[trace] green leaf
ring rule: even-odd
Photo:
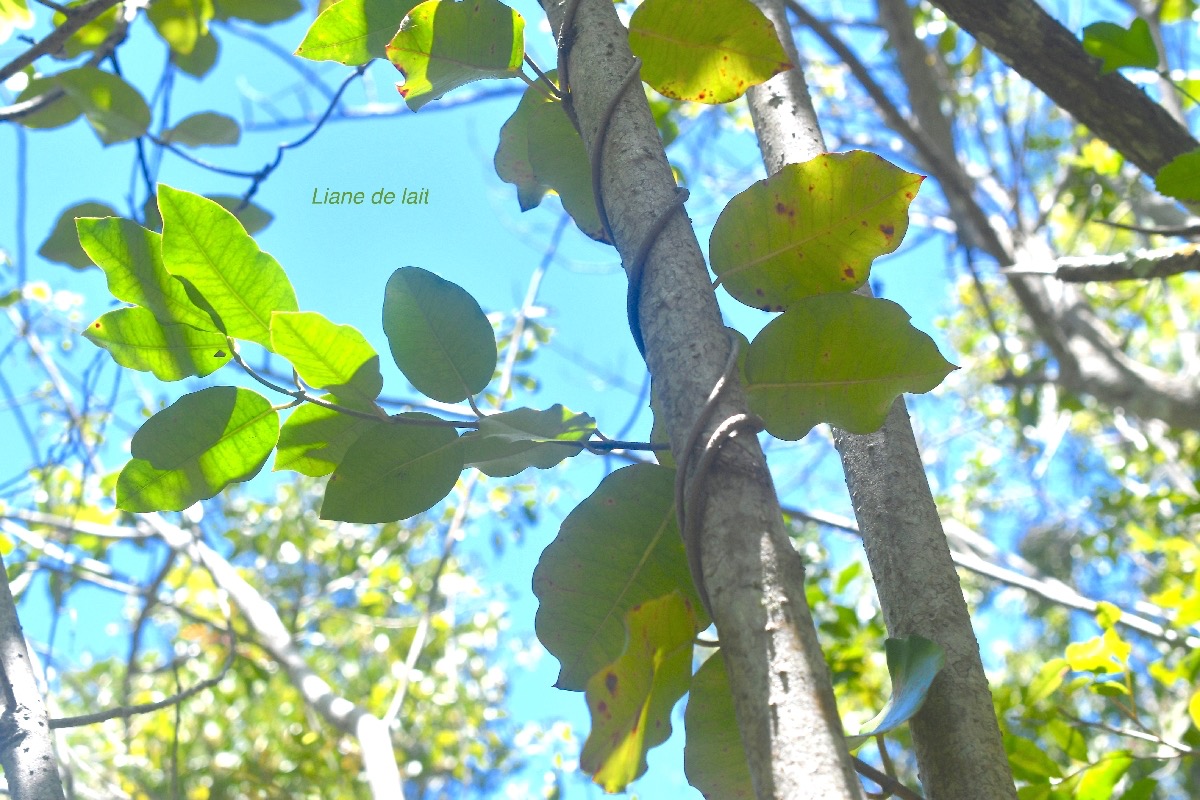
[[[17,118],[16,122],[26,128],[38,130],[53,129],[64,126],[72,122],[82,114],[82,108],[78,102],[69,95],[64,94],[39,111]],[[16,99],[16,103],[23,103],[60,89],[56,76],[32,78],[26,88],[19,93]]]
[[[491,325],[473,297],[462,288],[428,271],[413,266],[396,269],[387,282],[383,307],[383,326],[396,364],[416,389],[430,398],[444,402],[458,402],[483,390],[491,380],[497,363],[497,348]]]
[[[1200,687],[1191,695],[1188,704],[1188,711],[1192,724],[1196,729],[1200,730]]]
[[[1097,22],[1084,27],[1083,48],[1090,55],[1103,59],[1101,73],[1105,74],[1124,67],[1156,68],[1159,63],[1159,55],[1148,24],[1144,19],[1136,17],[1128,29],[1110,22]]]
[[[527,122],[527,142],[529,158],[537,182],[551,188],[559,195],[563,205],[581,231],[594,240],[607,243],[609,239],[600,219],[593,190],[590,163],[585,145],[558,101],[529,106]]]
[[[684,719],[686,735],[684,754],[684,769],[688,782],[705,797],[726,800],[751,800],[755,797],[749,768],[736,720],[732,695],[723,655],[719,651],[706,660],[693,677]]]
[[[853,433],[865,434],[881,427],[894,400],[901,392],[924,393],[934,389],[954,367],[943,358],[930,337],[909,325],[909,316],[897,303],[853,294],[832,294],[807,298],[767,325],[751,344],[746,361],[747,391],[752,409],[766,422],[767,430],[780,439],[801,439],[815,425],[825,421]]]
[[[748,89],[791,67],[771,21],[749,0],[707,0],[699,14],[693,0],[646,0],[632,15],[629,25],[630,48],[644,61],[640,77],[663,95],[676,99],[718,104],[739,98]]]
[[[214,17],[222,20],[230,18],[242,19],[262,25],[267,25],[289,19],[299,13],[304,8],[299,0],[214,0]]]
[[[350,325],[336,325],[317,312],[275,312],[271,318],[271,340],[272,350],[290,361],[307,385],[331,391],[355,408],[372,409],[384,382],[379,369],[379,357],[361,333]]]
[[[416,0],[341,0],[322,11],[309,28],[295,55],[314,61],[335,61],[348,65],[361,65],[374,58],[386,58],[386,44],[396,35],[403,19],[416,4]]]
[[[416,111],[429,102],[460,86],[480,79],[516,77],[520,72],[524,51],[524,19],[520,14],[497,0],[474,0],[470,3],[451,0],[428,0],[413,7],[386,48],[387,57],[403,75],[404,82],[396,86],[411,110]]]
[[[625,634],[621,620],[636,605],[679,589],[689,601],[698,619],[697,632],[709,625],[692,582],[674,512],[674,470],[644,463],[623,468],[608,475],[590,496],[578,505],[563,522],[556,538],[543,552],[533,575],[533,590],[540,603],[535,622],[537,637],[561,665],[556,687],[573,691],[583,691],[590,677],[617,658],[624,650]]]
[[[218,56],[219,46],[218,40],[210,32],[197,39],[192,51],[188,54],[182,54],[171,50],[170,61],[185,73],[195,78],[200,78],[207,74],[215,64]]]
[[[235,120],[226,115],[213,112],[203,112],[190,115],[173,127],[162,132],[160,138],[165,142],[192,147],[208,145],[216,146],[237,144],[240,139],[240,128]]]
[[[292,470],[311,477],[319,477],[331,473],[341,462],[346,452],[355,441],[375,428],[387,424],[383,418],[377,422],[346,414],[311,403],[307,403],[295,409],[282,425],[273,471]],[[322,399],[342,406],[340,399],[333,395],[326,395]]]
[[[1200,202],[1200,149],[1176,157],[1162,168],[1155,178],[1155,189],[1165,195],[1189,202]]]
[[[364,523],[380,523],[405,519],[427,510],[444,498],[452,489],[463,467],[462,451],[454,428],[401,424],[389,424],[358,438],[347,450],[328,482],[320,514],[322,519]],[[409,413],[400,415],[399,419],[436,419],[428,414]]]
[[[117,507],[130,512],[177,511],[214,496],[229,484],[248,480],[258,473],[278,438],[278,415],[267,399],[250,390],[222,386],[209,388],[184,396],[146,421],[133,438],[131,448],[133,458],[122,470],[117,482]]]
[[[66,71],[55,76],[57,83],[78,105],[105,146],[141,137],[147,131],[151,117],[150,110],[138,91],[118,76],[95,68],[86,66]]]
[[[677,591],[633,607],[625,615],[626,645],[620,657],[589,679],[586,692],[592,727],[580,757],[580,767],[608,792],[620,791],[646,771],[646,752],[666,740],[671,733],[670,712],[689,687],[695,621],[691,606]]]
[[[118,8],[115,6],[108,9],[75,31],[64,43],[60,52],[52,54],[57,58],[72,59],[99,46],[111,33],[116,24]],[[56,28],[64,23],[67,17],[59,11],[53,15],[53,24]],[[90,0],[76,0],[66,5],[73,9],[86,4]],[[0,0],[0,7],[5,4]]]
[[[886,659],[892,684],[892,693],[887,703],[878,715],[864,725],[864,730],[857,735],[847,737],[847,746],[852,749],[857,747],[874,736],[885,734],[904,724],[919,711],[924,702],[932,682],[945,663],[944,649],[935,642],[916,635],[900,638],[888,638],[885,642]]]
[[[553,102],[544,92],[530,87],[525,90],[517,107],[501,129],[498,146],[494,159],[494,167],[501,180],[516,185],[521,211],[527,211],[539,205],[545,194],[551,187],[538,182],[532,161],[537,154],[529,147],[530,114],[535,106]],[[556,79],[557,71],[552,69],[546,76],[552,81]],[[583,159],[587,163],[587,154],[584,148]]]
[[[80,245],[76,229],[76,219],[83,217],[101,217],[116,216],[117,212],[106,204],[95,202],[82,202],[66,209],[59,216],[50,234],[38,250],[39,255],[49,261],[64,264],[76,269],[85,269],[94,265],[92,260]]]
[[[209,315],[190,300],[182,283],[167,272],[163,265],[161,254],[161,236],[138,225],[130,220],[110,217],[103,219],[79,219],[76,223],[79,241],[86,252],[105,273],[109,291],[115,299],[147,308],[161,324],[185,324],[201,330],[216,331],[217,327]]]
[[[171,274],[186,281],[210,308],[223,330],[232,337],[254,341],[270,349],[270,318],[273,311],[296,311],[297,304],[294,292],[282,268],[274,258],[261,250],[232,214],[213,201],[160,183],[158,203],[164,222],[162,241],[163,262]]]
[[[584,442],[595,432],[595,419],[587,414],[574,414],[558,403],[543,412],[525,408],[484,417],[480,420],[478,431],[467,433],[462,438],[466,463],[493,477],[511,477],[529,467],[548,469],[580,452],[580,447],[560,445],[553,442]]]
[[[199,38],[208,33],[208,22],[213,18],[213,7],[212,0],[155,0],[148,8],[147,15],[160,37],[168,44],[172,51],[186,56],[192,52]]]
[[[1116,785],[1134,763],[1133,755],[1125,751],[1117,751],[1105,754],[1098,762],[1087,769],[1080,780],[1074,796],[1075,800],[1111,800]]]
[[[1043,750],[1038,744],[1029,739],[1012,735],[1004,735],[1003,742],[1015,778],[1026,781],[1043,781],[1062,777],[1061,769]]]
[[[1024,689],[1024,703],[1031,706],[1045,699],[1060,688],[1069,669],[1065,659],[1054,658],[1048,661],[1040,668],[1036,677]]]
[[[85,338],[108,351],[119,365],[132,369],[151,372],[160,380],[173,381],[192,376],[206,376],[231,359],[226,337],[218,332],[198,329],[186,324],[161,324],[149,310],[141,307],[129,307],[108,312],[92,323],[84,333]]]
[[[1133,783],[1121,796],[1119,800],[1151,800],[1155,795],[1155,791],[1158,786],[1158,780],[1151,778],[1144,778]]]
[[[807,296],[852,291],[867,281],[872,260],[897,249],[908,227],[907,210],[924,177],[903,171],[876,155],[860,151],[822,155],[804,163],[788,165],[768,179],[761,180],[733,198],[719,216],[709,241],[711,267],[729,293],[743,304],[764,310],[783,311]]]
[[[1068,644],[1065,650],[1065,659],[1072,670],[1099,673],[1122,671],[1126,667],[1132,646],[1122,640],[1115,628],[1109,628],[1102,635],[1083,642],[1075,642]]]
[[[26,0],[0,0],[0,45],[10,38],[15,29],[28,30],[33,26],[35,17],[28,8]]]

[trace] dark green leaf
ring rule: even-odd
[[[219,42],[210,32],[198,38],[192,50],[189,54],[184,55],[174,51],[171,52],[171,61],[185,73],[195,78],[200,78],[207,74],[216,63],[219,49]]]
[[[885,641],[886,658],[892,685],[892,693],[887,703],[878,715],[863,726],[864,730],[860,734],[847,737],[848,747],[855,748],[872,737],[888,733],[902,725],[919,711],[924,702],[932,682],[945,663],[944,651],[937,643],[916,635],[900,638],[890,638]]]
[[[383,326],[396,364],[416,389],[431,398],[444,402],[458,402],[483,390],[491,380],[497,363],[497,349],[491,325],[473,297],[462,288],[428,271],[413,266],[395,270],[387,282],[383,307]]]
[[[78,105],[103,143],[109,145],[137,138],[147,131],[151,117],[150,110],[138,91],[118,76],[95,68],[85,66],[63,72],[55,76],[55,80]]]
[[[17,118],[16,122],[24,127],[37,130],[58,128],[71,123],[82,114],[82,108],[74,98],[64,92],[61,96],[38,111]],[[16,103],[22,103],[61,89],[55,76],[32,78],[28,85],[16,98]]]
[[[95,202],[84,202],[70,207],[61,213],[56,221],[53,230],[38,250],[39,255],[49,261],[65,264],[77,269],[83,269],[93,266],[93,261],[80,245],[79,238],[76,231],[76,219],[83,217],[105,217],[116,216],[117,212],[106,204]]]
[[[237,122],[227,115],[211,112],[202,112],[188,116],[173,127],[162,132],[160,138],[165,142],[192,147],[208,145],[236,145],[240,139],[240,128]]]
[[[556,687],[574,691],[584,690],[589,678],[620,655],[624,648],[625,634],[622,623],[626,613],[643,601],[681,590],[698,618],[697,631],[709,625],[694,589],[676,522],[673,496],[674,470],[646,464],[622,468],[606,477],[595,491],[568,515],[554,540],[543,552],[533,576],[533,589],[540,603],[535,622],[538,639],[562,664]]]
[[[1189,202],[1200,202],[1200,149],[1176,157],[1161,169],[1155,179],[1155,187],[1162,194]]]
[[[1135,17],[1128,30],[1110,22],[1096,22],[1084,28],[1083,47],[1086,52],[1103,60],[1101,74],[1108,73],[1124,67],[1156,68],[1159,63],[1159,54],[1148,24],[1143,18]]]
[[[752,781],[734,711],[733,699],[723,656],[718,652],[705,661],[693,677],[684,720],[686,739],[684,754],[684,768],[688,782],[706,797],[727,800],[754,800]]]
[[[583,442],[595,432],[595,419],[585,414],[574,414],[558,403],[544,411],[525,408],[485,417],[480,420],[478,431],[468,433],[462,437],[466,463],[493,477],[511,477],[529,467],[548,469],[581,452],[579,447],[561,445],[553,442]]]
[[[299,13],[304,8],[299,0],[214,0],[214,14],[217,19],[239,18],[262,25],[270,24],[288,19]]]
[[[321,510],[321,518],[348,522],[379,523],[405,519],[427,510],[444,498],[452,489],[463,467],[462,451],[454,428],[401,424],[389,424],[358,438],[347,450],[328,482]],[[426,414],[411,413],[400,415],[402,419],[436,419]]]
[[[377,422],[346,414],[314,404],[307,403],[295,409],[285,421],[281,429],[274,470],[292,470],[314,478],[330,474],[341,462],[347,450],[361,436],[387,423],[382,418]],[[342,405],[338,397],[327,394],[323,399],[335,404]]]

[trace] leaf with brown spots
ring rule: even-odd
[[[745,305],[764,310],[785,310],[802,298],[820,294],[852,291],[867,281],[873,259],[897,249],[908,226],[908,209],[924,177],[905,172],[876,155],[859,150],[842,154],[825,154],[803,164],[789,165],[770,178],[758,182],[731,200],[718,219],[710,239],[710,264],[729,293]]]

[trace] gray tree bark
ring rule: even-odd
[[[761,448],[754,437],[743,434],[724,447],[705,478],[700,535],[703,573],[731,682],[737,721],[759,800],[833,800],[859,797],[858,782],[847,755],[828,673],[805,596],[803,563],[791,545]],[[689,433],[725,365],[730,342],[721,320],[701,250],[688,219],[677,211],[653,247],[641,281],[640,312],[648,362],[661,403],[661,418],[678,464]],[[617,248],[627,266],[662,212],[676,200],[675,183],[643,92],[634,88],[617,105],[603,154],[603,194]],[[633,64],[627,35],[610,0],[583,0],[578,6],[568,64],[575,111],[585,144],[592,151],[608,104]],[[744,394],[736,379],[710,416],[703,440],[724,420],[747,411]],[[566,1],[543,0],[554,31],[561,29]]]
[[[946,654],[946,665],[933,684],[922,709],[911,722],[921,779],[929,798],[939,800],[984,797],[994,800],[1017,797],[965,601],[902,398],[897,398],[881,431],[863,437],[834,429],[834,441],[840,455],[888,631],[893,638],[917,634],[941,644]],[[772,175],[786,164],[806,161],[825,150],[781,0],[754,0],[774,24],[796,68],[750,90],[747,95],[765,166]]]

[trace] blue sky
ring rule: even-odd
[[[256,239],[287,269],[303,308],[358,327],[384,357],[385,395],[412,396],[391,361],[379,321],[383,287],[393,269],[411,265],[429,269],[469,290],[487,311],[509,311],[519,303],[558,217],[558,201],[549,197],[539,209],[521,215],[513,188],[497,179],[491,165],[498,129],[515,106],[521,85],[512,82],[513,94],[469,107],[441,112],[434,103],[421,113],[330,123],[307,145],[291,151],[254,198],[276,218]],[[535,365],[543,389],[522,401],[541,408],[556,402],[598,417],[602,430],[615,433],[630,415],[645,372],[624,321],[626,281],[615,253],[571,229],[539,296],[557,336]],[[85,199],[103,200],[127,214],[133,144],[104,148],[83,121],[58,131],[28,133],[28,278],[81,293],[87,301],[81,325],[105,311],[110,301],[99,271],[77,273],[37,258],[36,249],[64,207]],[[245,122],[243,98],[251,91],[274,97],[286,114],[298,111],[295,71],[234,37],[219,33],[224,48],[217,71],[202,83],[178,76],[171,122],[193,111],[213,109]],[[531,636],[536,602],[528,588],[533,566],[562,516],[603,477],[604,463],[584,456],[571,460],[563,496],[521,545],[494,560],[485,535],[467,543],[469,553],[486,563],[486,579],[508,587],[513,634]],[[878,263],[874,273],[887,297],[903,304],[921,329],[938,336],[930,322],[945,292],[945,256],[939,241],[931,240]],[[513,671],[513,712],[518,720],[568,718],[581,738],[588,726],[582,697],[551,689],[558,666],[548,655],[532,672]],[[277,143],[297,139],[305,128],[246,133],[237,148],[203,148],[193,152],[206,160],[232,169],[253,170],[272,160]],[[679,736],[650,756],[651,776],[634,786],[642,797],[700,797],[683,784]],[[164,50],[142,19],[121,57],[126,76],[149,96]],[[17,129],[0,125],[0,199],[0,242],[0,247],[14,251],[17,240],[13,210]],[[241,194],[248,182],[205,172],[167,153],[159,177],[163,182],[196,193]],[[428,190],[429,205],[355,206],[313,205],[312,196],[326,191]],[[762,176],[751,137],[744,133],[723,139],[721,152],[735,164],[747,166],[740,186],[723,174],[720,191],[731,192]],[[689,209],[704,245],[721,203],[694,190]],[[515,3],[527,16],[532,49],[544,66],[552,56],[548,36],[537,31],[541,12],[534,2]],[[369,71],[380,103],[397,104],[395,69],[383,63]],[[159,383],[150,376],[129,376],[154,397],[173,398],[184,387]],[[305,22],[269,28],[273,39],[292,47],[302,38]],[[729,318],[750,335],[769,318],[740,308]],[[0,462],[0,479],[25,468],[24,451],[14,446]],[[845,513],[849,507],[844,488],[808,502]],[[87,606],[88,621],[119,611],[120,603],[110,598]],[[308,65],[335,85],[349,70],[337,64]],[[11,414],[0,415],[0,436],[18,442]],[[602,795],[582,781],[568,789],[568,798]],[[8,60],[20,47],[13,40],[0,47],[0,63]],[[359,108],[369,97],[356,86],[346,98]],[[650,420],[643,414],[632,435],[646,437]],[[80,363],[91,356],[91,344],[80,341]],[[841,477],[827,474],[822,482],[837,486]]]

